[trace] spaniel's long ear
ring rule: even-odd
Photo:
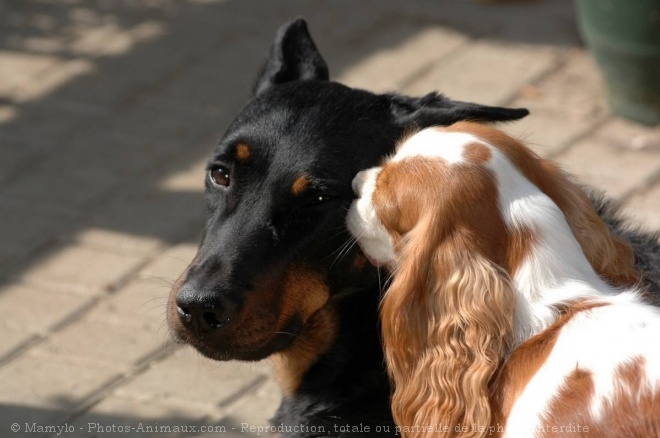
[[[269,56],[254,86],[254,95],[260,94],[275,84],[298,80],[328,80],[329,74],[327,65],[317,48],[308,30],[305,19],[299,18],[281,26],[270,49]]]
[[[493,263],[464,245],[456,245],[457,239],[446,239],[451,242],[435,247],[421,232],[404,246],[401,265],[382,302],[381,321],[388,370],[394,386],[392,410],[398,426],[426,426],[447,425],[452,430],[444,436],[482,436],[477,432],[471,435],[473,423],[488,429],[492,417],[488,397],[489,383],[508,347],[512,332],[515,299],[506,274]],[[469,425],[470,433],[455,433],[458,424]],[[428,436],[424,433],[412,432],[404,435],[408,437]]]

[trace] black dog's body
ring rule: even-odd
[[[390,386],[384,369],[382,351],[379,338],[377,312],[379,297],[379,288],[350,291],[339,303],[342,325],[342,329],[331,350],[319,357],[319,361],[310,368],[297,391],[293,394],[285,396],[272,422],[276,425],[313,425],[319,428],[318,434],[308,430],[288,432],[285,436],[298,437],[330,436],[335,437],[368,436],[393,436],[395,429],[389,406]]]
[[[447,125],[460,120],[505,121],[524,117],[528,111],[489,107],[452,101],[435,93],[419,99],[391,94],[376,95],[328,81],[328,71],[301,19],[284,26],[275,40],[267,63],[255,87],[255,96],[231,125],[210,160],[206,192],[210,215],[197,257],[172,290],[168,315],[174,335],[216,360],[256,360],[272,356],[285,394],[273,424],[284,426],[282,436],[299,437],[395,436],[389,405],[390,388],[384,368],[378,328],[378,305],[381,289],[376,272],[355,247],[343,248],[349,237],[344,226],[344,212],[352,200],[351,180],[358,171],[376,164],[407,130],[435,125]],[[642,266],[649,266],[648,283],[660,288],[650,257],[659,252],[653,237],[632,233]],[[615,215],[603,208],[603,216],[618,228]]]
[[[655,305],[660,306],[660,232],[647,232],[628,223],[619,210],[618,204],[607,198],[601,193],[587,189],[588,194],[598,213],[607,224],[612,232],[629,242],[635,251],[635,265],[640,274],[641,283],[647,292],[647,298]]]

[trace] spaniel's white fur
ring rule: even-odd
[[[347,225],[367,256],[376,263],[388,266],[395,278],[384,297],[381,318],[388,368],[395,387],[392,404],[395,419],[407,437],[433,436],[440,426],[450,428],[444,436],[492,436],[523,437],[546,436],[660,436],[660,309],[644,303],[643,292],[634,286],[636,275],[629,245],[612,235],[598,217],[585,195],[552,163],[540,159],[520,143],[494,129],[465,121],[449,128],[428,128],[402,141],[395,154],[381,166],[359,173],[353,183],[358,197],[349,210]]]

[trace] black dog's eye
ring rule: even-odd
[[[209,170],[209,176],[211,180],[214,184],[219,186],[228,187],[230,183],[230,175],[229,169],[223,166],[218,166]]]
[[[313,195],[309,202],[310,205],[317,205],[330,201],[332,198],[330,196],[323,194],[316,194],[314,195]]]

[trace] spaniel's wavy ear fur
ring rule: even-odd
[[[437,228],[432,220],[422,220],[402,244],[401,265],[397,267],[396,275],[382,303],[381,316],[383,336],[389,373],[395,385],[392,403],[393,414],[397,425],[403,428],[410,427],[407,437],[429,436],[418,427],[449,427],[443,436],[481,436],[478,432],[472,433],[474,424],[487,428],[491,421],[489,401],[489,383],[507,348],[511,335],[515,301],[508,277],[501,269],[474,249],[458,230],[450,236],[443,236],[439,243]],[[456,433],[456,426],[468,428],[470,432]]]

